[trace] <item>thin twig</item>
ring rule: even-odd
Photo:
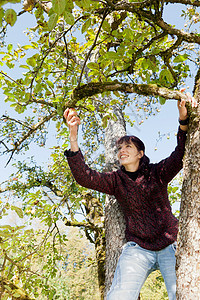
[[[101,23],[98,30],[94,41],[93,44],[90,49],[87,55],[83,64],[83,65],[79,79],[78,84],[77,86],[79,87],[81,82],[84,70],[87,62],[89,58],[92,51],[96,45],[96,42],[100,33],[101,29],[107,13],[107,10],[105,10],[103,15]]]
[[[40,121],[31,128],[19,141],[15,142],[14,147],[15,148],[11,149],[8,151],[6,152],[12,152],[12,153],[6,165],[7,166],[10,162],[15,152],[15,151],[19,150],[19,146],[29,137],[36,131],[46,122],[48,121],[56,115],[56,111],[55,111],[50,114],[51,115],[46,116]]]
[[[29,101],[30,101],[32,93],[33,85],[35,79],[46,58],[51,51],[59,40],[67,34],[73,27],[77,22],[83,18],[83,16],[80,17],[76,20],[75,20],[74,24],[70,26],[68,30],[64,31],[52,44],[48,50],[47,49],[46,53],[42,59],[41,63],[40,64],[37,68],[35,72],[34,73],[34,77],[32,79],[30,86],[30,97]]]
[[[28,126],[28,125],[23,122],[19,120],[17,120],[5,115],[3,115],[2,118],[12,121],[21,125],[29,129],[30,131],[31,129],[32,128]]]

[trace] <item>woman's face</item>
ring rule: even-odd
[[[133,172],[137,171],[139,167],[139,163],[141,158],[144,154],[144,152],[143,151],[139,151],[133,143],[125,143],[123,142],[122,144],[118,145],[118,149],[117,156],[121,166],[122,165],[123,165],[127,171]]]

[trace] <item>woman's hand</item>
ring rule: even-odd
[[[73,108],[67,108],[64,112],[64,117],[69,128],[70,136],[71,150],[74,151],[78,151],[79,148],[78,147],[77,139],[78,135],[78,126],[81,124],[80,119],[77,114],[77,111]]]
[[[197,107],[197,102],[195,98],[191,96],[191,95],[188,91],[186,94],[187,100],[183,99],[180,100],[182,101],[178,101],[179,118],[179,120],[183,121],[187,119],[188,118],[188,114],[186,106],[186,101],[190,102],[190,103],[192,107],[192,108]],[[183,130],[187,130],[187,125],[180,125],[181,129]],[[185,88],[183,88],[179,91],[183,93],[185,90]]]

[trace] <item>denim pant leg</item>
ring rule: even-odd
[[[175,269],[176,263],[175,253],[176,249],[176,245],[175,243],[157,252],[158,254],[158,262],[159,268],[164,279],[166,287],[168,294],[169,300],[175,300],[176,298],[176,273]]]
[[[124,247],[121,255],[118,262],[114,277],[111,288],[107,295],[107,300],[137,300],[140,291],[146,279],[151,272],[153,267],[156,262],[156,256],[155,252],[146,250],[142,248],[133,242],[127,242]]]

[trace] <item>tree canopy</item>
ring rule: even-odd
[[[185,82],[187,77],[196,75],[196,83],[199,77],[199,52],[200,36],[198,32],[200,1],[186,0],[156,1],[108,0],[54,0],[50,1],[30,0],[3,0],[0,5],[1,61],[0,86],[5,96],[5,101],[10,107],[9,111],[1,116],[1,131],[0,136],[1,154],[7,156],[7,162],[11,163],[19,153],[24,153],[35,143],[44,148],[50,122],[54,124],[59,144],[52,149],[51,164],[44,170],[33,158],[28,161],[15,162],[17,172],[11,176],[10,180],[0,185],[1,201],[1,209],[4,214],[9,210],[15,211],[19,217],[26,216],[28,220],[36,218],[43,222],[48,229],[43,236],[53,233],[63,243],[65,238],[59,231],[57,223],[60,219],[66,225],[84,228],[87,238],[95,244],[99,264],[103,265],[105,254],[99,247],[104,245],[104,195],[78,187],[72,177],[62,152],[68,145],[68,132],[62,117],[65,107],[75,107],[83,117],[82,136],[83,149],[89,165],[102,170],[104,166],[104,155],[100,152],[104,137],[104,131],[110,118],[115,119],[112,107],[117,106],[124,112],[127,107],[136,106],[136,110],[143,110],[147,115],[151,114],[154,104],[158,102],[164,104],[167,99],[180,100],[181,96],[179,90]],[[29,248],[29,238],[34,243],[31,231],[7,225],[1,228],[1,253],[3,258],[1,270],[5,280],[13,279],[12,269],[14,264],[22,274],[28,268],[18,263],[34,256],[36,249]],[[29,43],[24,45],[7,44],[6,34],[10,25],[14,30],[16,21],[24,14],[30,14],[35,16],[35,26],[30,28],[26,23],[24,29],[28,28]],[[167,6],[174,6],[178,4],[183,5],[182,16],[185,24],[184,28],[178,29],[175,25],[166,23],[165,12]],[[14,248],[18,245],[12,246],[7,242],[12,235],[13,244],[26,233],[24,251],[20,252],[21,257],[15,256]],[[24,290],[26,285],[26,279],[21,277]],[[11,203],[10,194],[14,202],[19,199],[20,204]],[[36,293],[33,288],[30,292],[31,298]],[[1,286],[9,290],[6,281]],[[19,76],[13,75],[17,68]],[[33,273],[32,284],[36,280]],[[197,115],[193,113],[192,117],[196,119]],[[127,116],[127,121],[132,122]],[[80,219],[77,214],[82,214]]]

